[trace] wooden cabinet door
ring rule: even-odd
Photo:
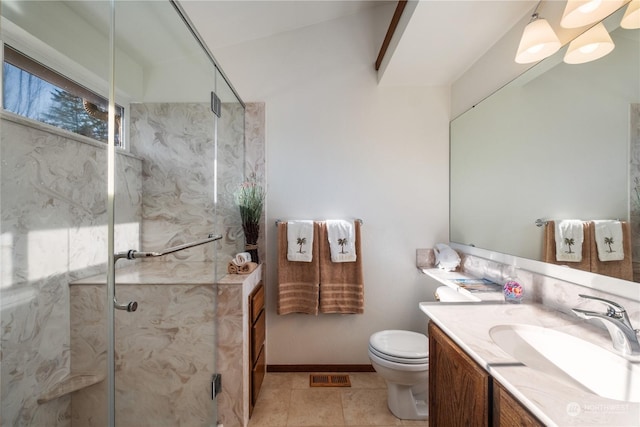
[[[478,365],[431,321],[428,328],[429,334],[429,425],[440,427],[462,427],[489,426],[490,406],[490,383],[491,379],[488,373]]]
[[[250,410],[250,414],[251,414],[256,404],[263,380],[266,373],[265,366],[265,356],[264,347],[262,347],[260,353],[252,370],[251,375],[252,388],[251,389]]]
[[[511,427],[515,426],[524,427],[542,427],[543,425],[506,390],[495,379],[493,382],[493,427]]]
[[[253,291],[249,297],[248,307],[249,319],[249,365],[251,371],[249,381],[249,416],[251,416],[259,394],[263,379],[266,373],[265,352],[266,330],[266,311],[264,307],[265,300],[264,295],[264,287],[261,281]]]

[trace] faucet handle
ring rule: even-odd
[[[631,325],[630,320],[628,316],[624,307],[617,303],[603,298],[582,294],[577,295],[582,298],[595,300],[601,302],[606,305],[607,309],[606,315],[609,317],[616,318],[621,320],[631,328],[633,329]]]
[[[589,295],[581,294],[578,295],[578,296],[586,299],[590,299],[599,301],[605,304],[609,308],[616,310],[620,312],[624,312],[626,310],[621,305],[615,302],[602,298]]]

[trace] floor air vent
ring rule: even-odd
[[[351,387],[349,375],[345,374],[310,374],[310,387]]]

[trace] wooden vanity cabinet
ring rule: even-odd
[[[440,329],[431,321],[428,328],[429,342],[429,425],[440,427],[454,427],[459,426],[472,427],[489,426],[491,379],[488,373],[475,362],[463,351]]]
[[[469,427],[473,426],[510,427],[516,426],[529,427],[544,426],[506,390],[472,359],[437,326],[433,322],[429,322],[428,330],[429,338],[429,425],[440,427]]]
[[[265,296],[263,282],[260,282],[249,296],[249,366],[251,371],[249,381],[249,415],[250,417],[257,400],[264,377],[266,373],[265,352],[266,325]]]
[[[541,427],[545,425],[540,422],[525,408],[500,384],[494,380],[493,383],[493,427],[510,427],[514,426],[527,427]]]

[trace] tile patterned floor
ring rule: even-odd
[[[416,421],[400,420],[391,414],[387,407],[387,389],[383,379],[375,373],[349,373],[352,387],[309,387],[309,373],[267,373],[255,408],[248,427],[316,427],[339,426],[367,427],[416,426],[428,426],[428,421]]]

